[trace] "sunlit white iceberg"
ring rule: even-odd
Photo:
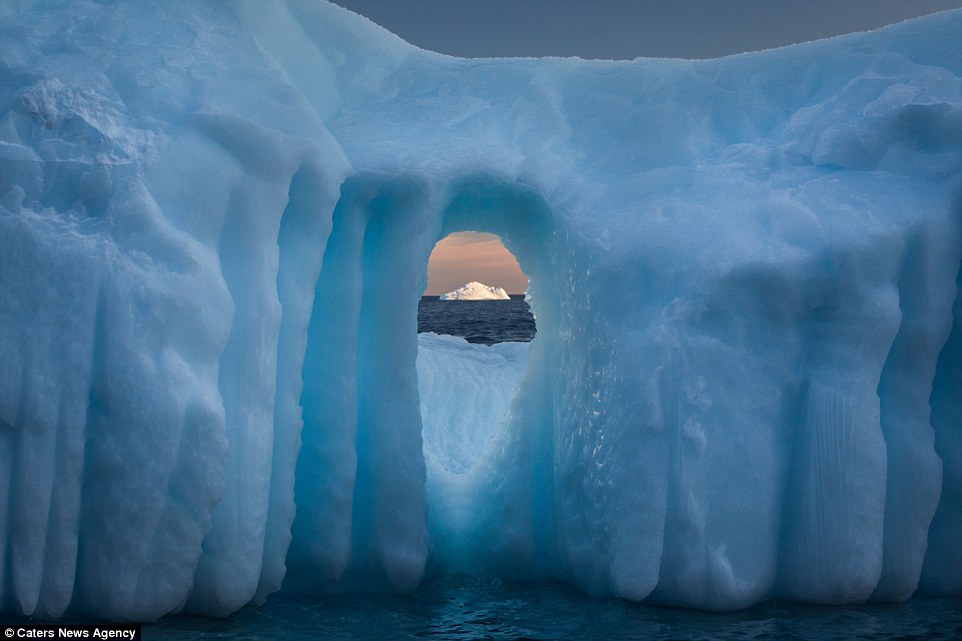
[[[439,296],[439,300],[508,300],[511,298],[504,289],[496,286],[488,286],[476,281],[471,281],[463,286]]]

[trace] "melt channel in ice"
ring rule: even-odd
[[[178,611],[224,615],[280,589],[413,589],[428,572],[460,571],[563,580],[593,594],[711,609],[736,609],[773,597],[837,603],[962,594],[962,308],[959,295],[962,200],[962,11],[943,13],[863,34],[708,61],[535,59],[464,60],[421,51],[346,10],[317,0],[260,1],[27,2],[0,5],[0,560],[0,610],[34,616],[147,620]],[[522,369],[516,347],[472,351],[452,339],[416,337],[416,310],[435,241],[465,229],[499,234],[531,279],[528,297],[539,324]],[[505,386],[497,368],[522,378],[497,397],[484,426],[459,421],[458,380]],[[420,356],[436,363],[419,378]]]

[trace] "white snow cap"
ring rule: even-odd
[[[439,300],[508,300],[511,298],[504,289],[499,287],[485,285],[476,281],[472,281],[459,288],[441,295]]]

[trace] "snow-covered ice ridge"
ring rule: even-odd
[[[476,281],[471,281],[463,286],[445,294],[440,295],[439,300],[507,300],[511,298],[504,289],[499,287],[485,285]]]
[[[869,33],[709,61],[536,59],[464,60],[421,51],[343,8],[311,0],[265,2],[176,0],[101,3],[81,0],[0,4],[0,543],[0,610],[43,616],[143,620],[178,611],[227,614],[278,589],[285,578],[291,589],[414,588],[427,572],[462,570],[565,580],[593,594],[712,609],[737,609],[774,596],[830,603],[905,599],[917,592],[962,595],[962,300],[959,296],[962,195],[962,11],[943,13]],[[518,392],[478,461],[444,487],[457,495],[453,515],[428,490],[417,372],[416,309],[434,242],[460,229],[498,233],[531,279],[528,295],[539,324]]]

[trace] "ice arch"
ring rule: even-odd
[[[491,519],[498,519],[491,511],[502,501],[504,493],[492,482],[490,466],[496,466],[506,448],[517,447],[519,442],[533,448],[544,448],[550,420],[539,408],[532,406],[524,392],[512,388],[508,414],[503,422],[490,427],[500,428],[467,472],[455,476],[428,457],[427,485],[432,552],[428,568],[431,572],[459,571],[489,572],[491,559],[478,557],[478,550],[493,542]],[[558,230],[559,224],[541,195],[531,188],[496,175],[479,175],[455,180],[445,193],[439,238],[460,230],[484,231],[496,234],[529,276],[528,300],[538,321],[539,331],[556,335],[560,318],[554,286],[552,256],[575,252],[563,249],[564,235]],[[487,349],[500,355],[489,357],[508,371],[501,374],[492,366],[493,376],[515,375],[519,369],[525,372],[519,388],[543,388],[551,375],[540,342],[537,338],[532,345],[505,345]],[[536,502],[547,498],[542,487],[532,481],[530,472],[513,481],[518,496]],[[517,526],[526,529],[544,526],[545,513],[530,513]]]
[[[0,10],[0,508],[0,609],[45,617],[152,618],[178,610],[224,615],[281,587],[411,589],[424,573],[433,550],[415,386],[415,310],[430,246],[446,229],[479,228],[499,233],[530,272],[541,329],[510,425],[477,472],[478,502],[459,550],[436,538],[446,564],[523,577],[552,576],[597,594],[727,610],[777,596],[832,603],[962,592],[959,418],[962,131],[962,12],[950,12],[871,33],[712,61],[457,60],[418,50],[352,14],[324,2],[78,2],[23,2]]]
[[[525,372],[530,341],[536,334],[536,322],[527,305],[525,317],[514,301],[467,301],[451,304],[439,300],[438,288],[449,289],[457,282],[466,283],[478,280],[517,290],[520,275],[527,290],[529,280],[499,236],[488,233],[465,230],[461,233],[444,236],[433,246],[427,266],[427,285],[418,307],[418,348],[417,365],[423,444],[428,474],[429,508],[439,502],[431,497],[431,486],[443,487],[445,483],[457,483],[456,476],[468,472],[489,447],[499,425],[504,421]],[[429,516],[430,523],[439,519]],[[526,335],[529,328],[535,333]]]
[[[351,177],[342,188],[316,289],[305,357],[301,403],[305,410],[295,500],[299,507],[294,525],[290,567],[304,570],[308,583],[316,583],[318,570],[328,583],[344,582],[371,585],[373,576],[399,589],[409,589],[421,578],[428,555],[427,507],[416,368],[416,309],[425,282],[427,258],[437,239],[461,228],[497,232],[531,274],[550,274],[548,247],[556,247],[558,256],[576,253],[563,247],[548,207],[534,190],[491,175],[454,179],[449,188],[432,195],[417,177],[387,177],[373,174]],[[543,327],[550,328],[558,311],[550,288],[540,300],[537,287],[531,293]]]

